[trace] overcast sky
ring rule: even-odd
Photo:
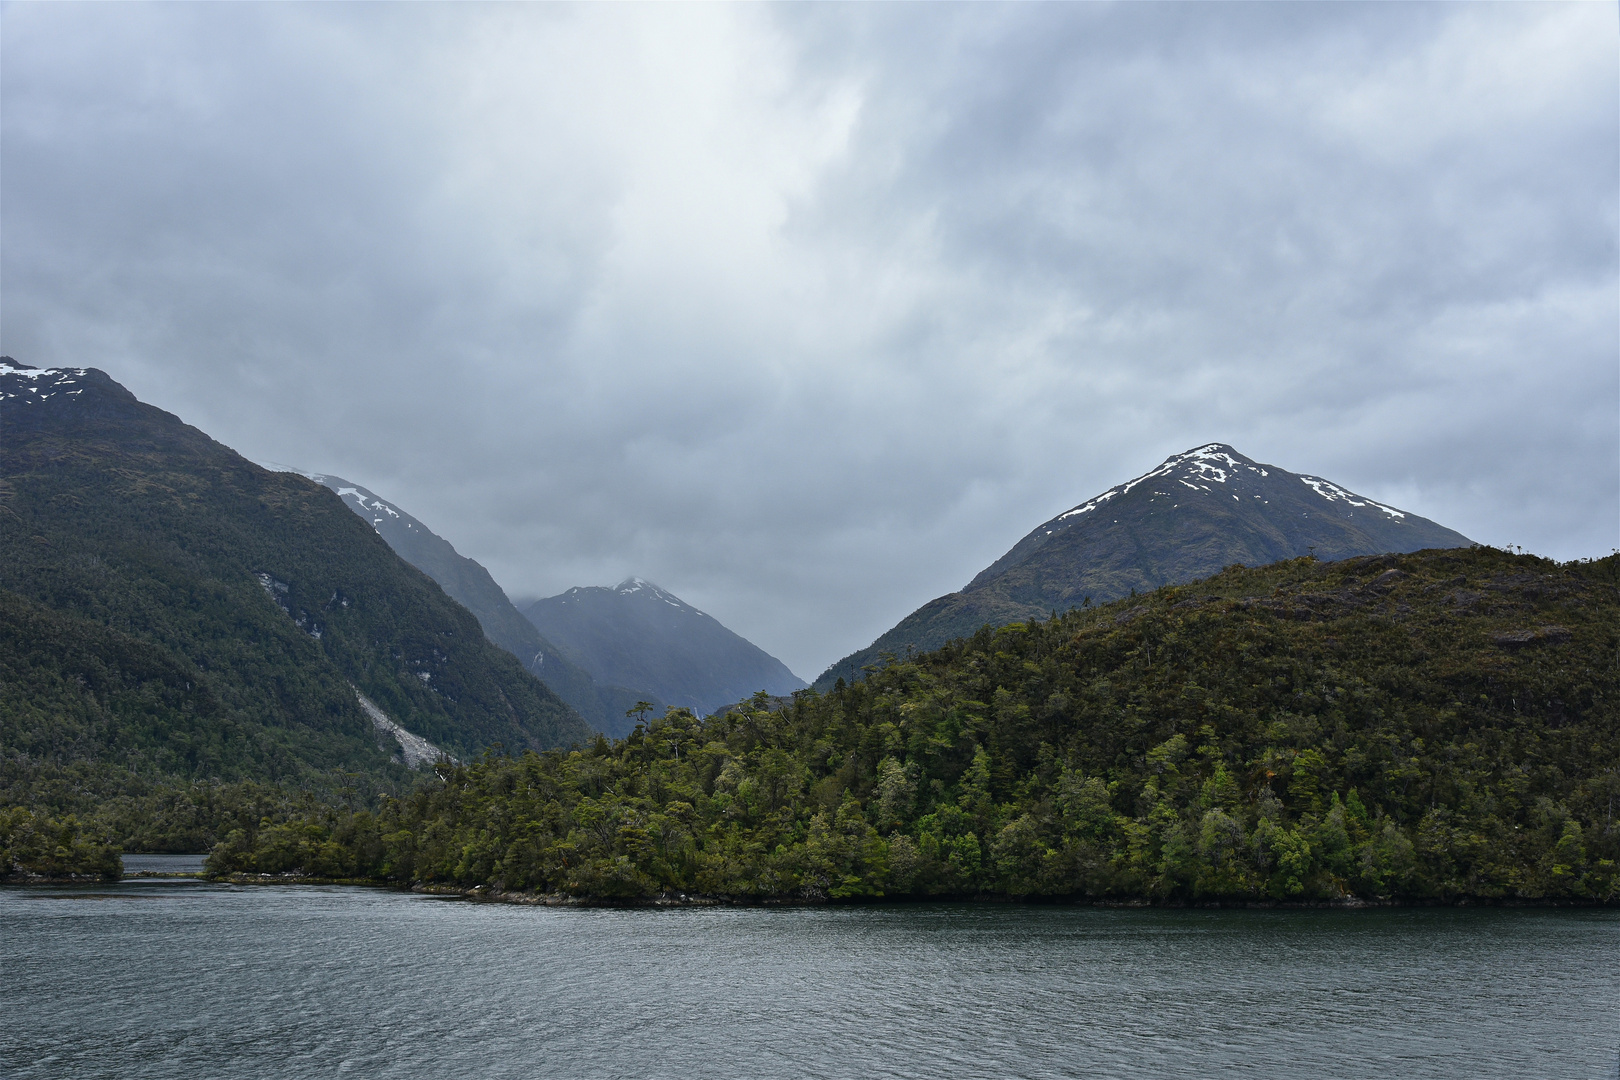
[[[810,679],[932,597],[958,588],[1045,518],[1207,440],[1433,518],[1478,540],[1573,559],[1620,547],[1620,104],[1616,4],[660,6],[101,5],[9,4],[0,15],[0,349],[27,364],[95,366],[251,458],[341,475],[394,500],[487,567],[514,598],[643,575],[712,613]]]

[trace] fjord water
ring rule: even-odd
[[[148,878],[100,888],[0,888],[0,1073],[8,1077],[964,1077],[1324,1077],[1615,1078],[1620,1004],[1620,911],[1592,909],[1300,911],[1134,910],[996,905],[637,910],[520,907],[343,887],[242,887]]]

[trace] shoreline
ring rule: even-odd
[[[420,882],[406,884],[358,878],[334,878],[289,874],[231,874],[212,878],[206,872],[135,871],[114,879],[83,875],[55,876],[12,874],[0,878],[0,887],[77,886],[106,886],[133,880],[182,880],[245,886],[337,886],[379,889],[477,902],[529,906],[638,909],[707,908],[782,908],[903,906],[941,903],[983,906],[1078,907],[1106,909],[1177,910],[1319,910],[1350,911],[1382,909],[1462,908],[1585,909],[1620,908],[1620,900],[1472,896],[1449,899],[1365,898],[1350,896],[1328,900],[1103,898],[1079,896],[1016,897],[991,894],[833,898],[824,896],[748,897],[693,893],[668,893],[637,897],[596,897]]]
[[[1331,900],[1223,899],[1185,900],[1141,898],[1051,897],[1015,897],[990,894],[840,898],[823,897],[743,897],[694,893],[667,893],[638,897],[597,897],[421,882],[407,884],[361,879],[318,878],[298,875],[234,874],[216,878],[194,875],[205,880],[238,885],[338,885],[388,889],[438,897],[527,906],[656,909],[696,907],[832,907],[899,906],[934,903],[1135,909],[1227,910],[1349,910],[1435,908],[1620,908],[1620,902],[1594,899],[1501,897],[1463,897],[1452,899],[1369,899],[1352,896]]]

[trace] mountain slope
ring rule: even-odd
[[[0,780],[12,785],[83,765],[154,776],[295,781],[339,768],[372,776],[390,775],[400,745],[378,730],[359,702],[362,694],[409,733],[464,758],[492,744],[539,749],[584,741],[592,734],[577,714],[484,637],[474,617],[396,555],[330,491],[300,476],[264,470],[167,413],[145,404],[95,368],[31,370],[6,359],[0,363],[0,589],[9,619],[0,644]]]
[[[358,484],[328,474],[305,474],[335,492],[356,514],[369,523],[399,556],[436,581],[445,592],[474,614],[490,641],[516,656],[525,667],[599,730],[616,737],[630,730],[626,714],[639,700],[649,700],[661,711],[663,704],[652,691],[600,684],[537,631],[536,627],[518,611],[482,565],[459,554],[452,545],[416,519]]]
[[[1121,900],[1341,902],[1351,897],[1429,902],[1620,901],[1620,556],[1562,565],[1485,548],[1232,568],[1203,581],[973,635],[825,695],[800,693],[779,710],[745,707],[702,721],[677,709],[628,739],[565,759],[485,759],[353,826],[312,814],[222,847],[209,864],[218,871],[273,872],[326,862],[343,874],[471,887],[623,897],[692,894],[800,900],[888,896],[1041,896]],[[327,836],[346,846],[344,860],[325,858]]]
[[[1225,444],[1208,444],[1171,457],[1148,473],[1116,486],[1040,525],[959,592],[932,600],[867,647],[833,664],[816,680],[817,688],[827,689],[841,676],[850,682],[884,655],[930,650],[987,624],[997,626],[1068,610],[1087,602],[1099,603],[1166,585],[1198,579],[1233,564],[1256,566],[1309,554],[1325,561],[1372,554],[1470,546],[1471,540],[1431,521],[1363,498],[1320,478],[1253,462]]]
[[[774,695],[788,694],[805,686],[785,665],[709,616],[649,582],[633,577],[612,588],[578,588],[534,602],[524,610],[528,618],[547,637],[598,680],[622,685],[647,686],[666,702],[704,715],[762,690]]]

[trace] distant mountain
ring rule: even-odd
[[[369,523],[399,556],[435,580],[448,595],[473,613],[492,642],[516,656],[523,665],[584,717],[595,728],[615,738],[628,733],[634,722],[626,714],[638,701],[648,700],[662,713],[663,703],[653,692],[601,684],[544,637],[512,604],[507,596],[481,564],[458,553],[452,545],[415,518],[361,486],[330,474],[304,474],[334,491],[356,514]]]
[[[930,601],[867,647],[831,665],[815,682],[818,690],[861,677],[863,667],[884,657],[931,650],[986,625],[999,626],[1129,595],[1208,576],[1232,564],[1259,566],[1311,553],[1324,562],[1362,555],[1470,546],[1471,540],[1431,521],[1367,499],[1323,479],[1257,463],[1224,444],[1208,444],[1168,458],[1155,469],[1108,490],[1040,525],[960,591]]]
[[[763,690],[772,695],[788,694],[807,685],[778,660],[671,593],[636,577],[612,587],[573,588],[562,594],[533,602],[525,610],[528,619],[550,640],[599,680],[621,685],[646,686],[669,704],[688,707],[703,716]]]
[[[119,778],[299,781],[338,770],[367,777],[404,777],[400,763],[448,753],[465,759],[490,746],[544,749],[588,740],[592,733],[578,714],[485,637],[475,617],[397,555],[331,492],[301,476],[264,470],[91,368],[34,369],[3,358],[0,377],[0,793],[39,784],[80,785]]]

